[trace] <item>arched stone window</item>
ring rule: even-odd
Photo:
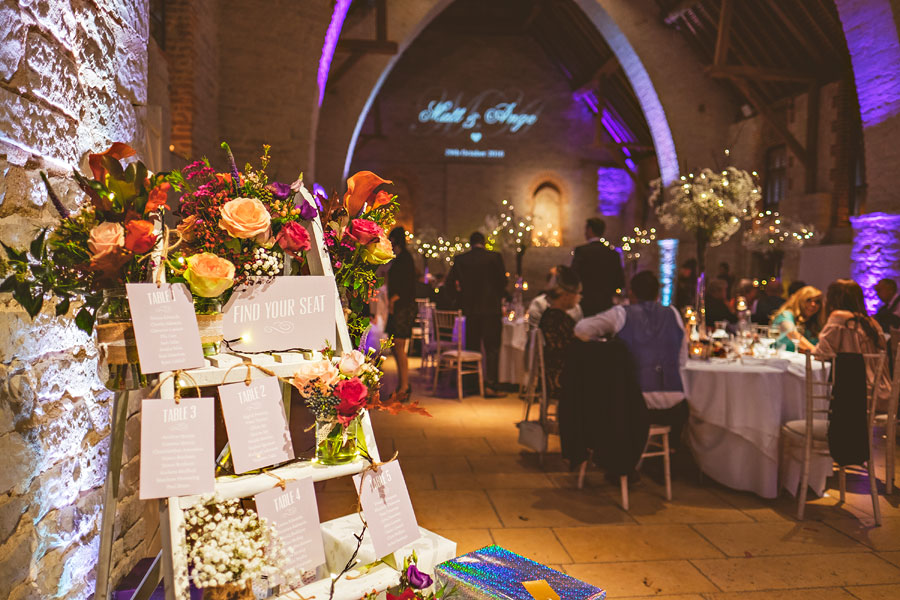
[[[552,246],[557,247],[561,245],[562,203],[562,195],[560,190],[553,182],[545,181],[536,188],[532,198],[533,242],[535,246]]]

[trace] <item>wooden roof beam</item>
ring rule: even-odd
[[[732,0],[722,0],[719,17],[716,46],[715,45],[714,59],[713,64],[717,66],[723,66],[726,64],[731,30],[731,22],[733,11],[733,7]]]
[[[714,65],[706,68],[706,71],[709,76],[716,78],[726,78],[739,77],[754,80],[809,83],[815,80],[812,76],[789,70],[747,65],[726,65],[718,66]]]
[[[398,53],[398,42],[387,40],[387,11],[386,0],[377,0],[376,5],[375,17],[376,25],[376,40],[362,39],[345,39],[339,40],[335,50],[348,51],[353,53],[372,54],[383,54],[394,55]]]
[[[599,68],[595,70],[591,77],[579,85],[573,84],[575,94],[593,91],[598,84],[606,77],[615,73],[619,65],[615,55],[610,55]]]

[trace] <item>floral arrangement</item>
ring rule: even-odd
[[[46,294],[57,298],[56,315],[66,315],[73,299],[84,299],[75,316],[76,325],[88,334],[93,331],[97,310],[102,303],[104,290],[123,287],[126,282],[148,282],[153,265],[150,256],[162,236],[159,231],[162,213],[167,209],[167,193],[169,186],[163,175],[153,175],[140,160],[125,165],[122,161],[135,155],[135,151],[124,143],[115,142],[104,152],[88,156],[92,179],[74,171],[75,180],[91,201],[73,213],[67,210],[51,187],[45,173],[41,173],[52,203],[63,220],[53,229],[40,231],[27,251],[20,251],[3,244],[8,259],[4,266],[7,277],[0,286],[0,291],[9,292],[32,318],[41,311]]]
[[[385,230],[393,224],[398,206],[395,196],[383,190],[375,191],[380,185],[393,183],[369,171],[360,171],[348,179],[347,190],[341,201],[335,196],[322,213],[326,218],[324,235],[325,243],[329,253],[343,307],[347,316],[349,332],[354,345],[358,345],[369,324],[369,318],[363,316],[364,309],[383,280],[376,274],[377,267],[394,259],[393,250]]]
[[[230,173],[218,173],[206,159],[192,163],[183,169],[170,174],[167,179],[182,196],[177,214],[183,218],[177,229],[181,239],[178,253],[170,254],[167,262],[171,281],[184,281],[196,297],[226,301],[232,286],[250,283],[252,277],[270,277],[283,274],[285,254],[296,260],[298,273],[311,246],[309,233],[303,223],[313,220],[318,214],[313,198],[303,185],[301,176],[291,184],[269,181],[266,171],[270,162],[269,145],[264,146],[258,170],[248,163],[243,172],[238,171],[228,145],[223,142],[231,167]]]
[[[371,402],[377,401],[383,371],[379,370],[384,358],[380,352],[370,349],[366,355],[356,349],[345,353],[338,357],[331,349],[325,348],[322,360],[304,362],[294,374],[293,383],[319,422],[328,422],[334,425],[348,426]]]
[[[417,557],[414,550],[413,553],[405,558],[401,571],[399,584],[386,592],[386,600],[437,600],[453,596],[453,591],[444,586],[439,587],[436,591],[427,591],[434,583],[431,576],[420,571],[417,567]],[[374,591],[365,596],[363,600],[375,600],[377,595]]]
[[[194,585],[199,588],[215,588],[232,587],[236,589],[248,588],[253,580],[265,575],[281,574],[286,577],[292,576],[287,571],[284,549],[276,533],[254,510],[242,508],[238,499],[231,499],[218,504],[203,504],[190,508],[185,515],[185,539],[190,577]]]
[[[816,234],[813,226],[796,223],[774,211],[767,210],[756,215],[749,229],[745,231],[743,240],[744,246],[750,250],[767,254],[784,251],[791,248],[798,248],[814,240]]]
[[[671,184],[664,194],[659,179],[653,184],[650,202],[662,224],[668,227],[679,227],[695,235],[698,247],[698,261],[701,273],[705,267],[705,251],[708,246],[721,245],[740,229],[741,223],[756,213],[756,206],[760,199],[760,192],[753,175],[737,168],[728,167],[721,171],[715,172],[707,168],[696,174],[692,173]]]

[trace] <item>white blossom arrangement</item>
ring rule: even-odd
[[[286,569],[286,559],[283,547],[274,529],[253,510],[242,508],[238,499],[232,499],[216,504],[202,504],[191,508],[185,512],[185,540],[190,576],[194,585],[199,588],[230,586],[241,588],[250,586],[254,580],[264,576],[279,574],[289,580],[294,575]]]
[[[743,245],[749,250],[769,254],[783,251],[793,248],[799,248],[814,241],[816,234],[813,226],[794,222],[790,219],[782,216],[776,211],[767,210],[756,215],[749,229],[744,232]]]
[[[703,246],[716,246],[722,244],[741,228],[741,223],[756,213],[756,206],[761,196],[754,175],[734,167],[728,167],[721,171],[715,172],[707,168],[696,174],[692,173],[671,184],[663,195],[659,180],[654,182],[650,201],[661,223],[669,227],[679,227],[696,235]]]

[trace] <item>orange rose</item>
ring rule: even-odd
[[[89,235],[88,248],[94,256],[101,255],[125,244],[125,230],[119,223],[111,222],[104,222],[92,228]]]
[[[337,382],[340,377],[340,373],[333,363],[329,360],[324,358],[318,361],[301,363],[293,377],[293,385],[297,388],[301,395],[305,395],[304,391],[307,385],[315,382],[322,385],[331,385]]]
[[[184,220],[175,227],[184,241],[190,243],[196,240],[195,228],[197,219],[198,219],[197,215],[191,215],[183,219]]]
[[[370,208],[374,206],[374,189],[383,184],[391,184],[392,181],[383,179],[377,175],[370,171],[362,171],[355,174],[348,179],[347,186],[348,190],[344,197],[344,206],[350,216],[353,217],[357,215],[362,211],[364,206],[368,205]]]
[[[154,212],[160,209],[168,210],[167,201],[167,191],[171,188],[171,184],[167,182],[163,182],[150,190],[148,200],[145,209],[145,213],[149,213]]]
[[[147,252],[155,246],[157,239],[157,234],[153,231],[154,227],[152,222],[144,220],[131,220],[125,223],[126,234],[124,241],[124,246],[136,254],[142,254]]]
[[[184,274],[192,293],[200,297],[213,298],[217,297],[233,286],[234,282],[235,266],[230,261],[221,258],[211,253],[202,253],[191,256],[187,259],[188,266]]]
[[[255,198],[236,198],[226,203],[221,209],[219,226],[235,238],[246,239],[254,239],[262,244],[271,238],[271,217],[268,211],[261,201]]]

